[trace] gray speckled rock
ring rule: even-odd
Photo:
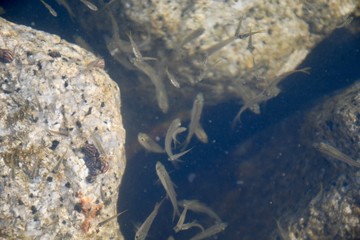
[[[359,219],[360,211],[360,195],[359,191],[360,187],[360,170],[334,158],[319,153],[318,159],[325,158],[331,162],[331,165],[335,165],[339,176],[333,180],[333,184],[329,186],[325,185],[323,190],[320,191],[300,217],[295,220],[288,226],[286,235],[291,239],[357,239],[360,235],[360,223]],[[311,142],[324,142],[336,148],[341,151],[360,163],[360,81],[359,81],[347,89],[332,97],[327,100],[321,105],[314,109],[309,116],[304,134],[312,137]]]
[[[328,99],[324,103],[313,110],[309,117],[310,121],[309,127],[306,131],[312,138],[313,143],[323,141],[337,148],[350,156],[354,159],[360,159],[360,107],[360,80],[357,83],[342,91],[338,94]]]
[[[124,1],[126,15],[139,26],[143,26],[156,38],[161,38],[166,44],[155,43],[157,51],[156,55],[161,59],[165,48],[172,51],[177,48],[177,44],[189,33],[201,26],[205,29],[204,33],[190,43],[184,45],[181,57],[176,51],[163,62],[177,75],[181,82],[190,84],[190,89],[195,84],[204,91],[208,91],[207,100],[217,102],[232,97],[239,97],[244,98],[243,92],[238,89],[246,87],[255,94],[264,89],[274,77],[297,67],[317,43],[344,21],[344,17],[355,11],[357,2],[353,0],[341,1],[335,1],[330,4],[326,1],[319,1],[312,3],[297,1],[247,1],[243,0],[235,1],[173,1],[159,0],[150,2],[134,0],[130,1]],[[262,31],[252,36],[252,43],[256,49],[252,52],[248,49],[248,38],[235,40],[215,53],[208,57],[207,65],[203,80],[199,82],[199,77],[203,72],[205,58],[208,48],[234,35],[240,18],[242,18],[240,33],[247,33],[251,31]],[[186,87],[183,91],[190,91]]]
[[[99,32],[104,33],[104,44],[115,60],[125,67],[136,70],[126,58],[133,54],[126,33],[131,32],[135,41],[139,46],[144,56],[156,57],[158,61],[149,62],[166,84],[166,91],[170,99],[170,109],[190,102],[199,90],[204,93],[207,104],[215,104],[233,98],[241,98],[244,102],[262,92],[276,76],[295,69],[304,59],[316,44],[323,39],[337,27],[342,25],[347,17],[360,8],[357,0],[335,1],[330,2],[323,0],[312,3],[308,1],[248,1],[244,0],[230,1],[203,0],[199,1],[169,1],[165,0],[145,1],[140,0],[112,1],[105,5],[103,1],[93,1],[99,8],[99,12],[92,12],[83,5],[76,6],[69,1],[58,0],[61,4],[71,6],[69,13],[75,14],[82,27],[94,38],[98,39]],[[149,97],[155,99],[155,90],[149,78],[139,71],[144,81],[129,83],[138,95],[145,96],[140,104],[155,106],[154,101],[149,101]],[[209,49],[219,43],[234,36],[240,17],[242,19],[240,30],[241,39],[236,39],[211,55]],[[180,89],[172,87],[165,73],[166,67],[182,85]],[[199,36],[187,42],[183,40],[191,33],[201,28],[205,31]],[[248,32],[260,31],[251,38],[254,50],[249,46]],[[263,100],[264,101],[277,95],[278,91]]]
[[[307,210],[297,219],[292,221],[287,227],[285,231],[281,233],[284,238],[293,240],[298,239],[358,239],[360,235],[360,223],[359,219],[360,211],[360,207],[359,203],[360,197],[359,190],[360,186],[360,182],[354,178],[359,178],[359,174],[350,176],[348,176],[346,172],[333,182],[335,183],[325,190],[321,189],[315,198],[310,203]]]
[[[119,186],[125,167],[124,145],[125,137],[120,110],[120,95],[118,85],[110,79],[103,69],[102,61],[90,53],[75,45],[69,44],[57,36],[34,30],[28,27],[19,26],[0,18],[0,134],[0,238],[10,239],[122,239],[116,219],[100,227],[99,223],[116,214],[116,206]]]

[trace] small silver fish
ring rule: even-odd
[[[163,153],[165,152],[163,148],[151,138],[147,134],[143,133],[138,133],[138,142],[147,150],[151,152],[159,153]]]
[[[166,68],[166,73],[168,78],[173,86],[177,88],[180,88],[180,85],[176,78],[175,79],[174,75],[169,72],[168,68]]]
[[[136,59],[140,61],[142,61],[143,57],[138,47],[132,37],[131,33],[127,33],[127,35],[130,41],[132,47],[133,53]]]
[[[181,121],[178,117],[171,122],[171,123],[167,131],[165,138],[165,150],[169,157],[169,159],[172,158],[173,154],[172,149],[172,137],[174,133],[181,125]]]
[[[213,54],[215,53],[229,44],[238,38],[237,36],[232,36],[215,44],[211,46],[206,49],[205,50],[205,54],[209,57]]]
[[[216,222],[222,222],[220,218],[213,210],[208,207],[203,203],[202,203],[197,200],[181,200],[183,201],[179,201],[179,205],[190,210],[194,212],[197,212],[204,213],[216,220]]]
[[[240,30],[242,21],[242,18],[240,18],[236,29],[234,35],[211,46],[206,49],[205,50],[205,54],[209,57],[213,54],[226,46],[232,42],[237,39],[242,39],[248,36],[249,36],[249,32],[247,35],[243,34],[240,34]]]
[[[199,228],[203,231],[204,231],[204,228],[199,224],[195,220],[189,223],[184,223],[186,217],[187,211],[188,209],[185,207],[182,212],[179,218],[178,222],[174,228],[173,228],[176,233],[180,231],[188,230],[189,229],[194,227],[198,227]]]
[[[177,118],[173,120],[168,129],[165,139],[165,150],[168,155],[168,160],[172,161],[176,161],[177,160],[191,150],[191,149],[175,154],[173,153],[172,148],[172,141],[174,134],[175,131],[180,128],[181,124],[181,122],[179,118]]]
[[[343,23],[342,23],[335,28],[340,28],[344,27],[348,25],[353,21],[354,17],[353,17],[349,15],[347,17],[346,15],[343,19]]]
[[[199,93],[196,97],[194,101],[191,113],[191,115],[188,134],[185,141],[185,144],[183,148],[184,150],[190,142],[191,139],[195,132],[195,129],[198,128],[199,123],[200,125],[200,120],[203,108],[204,102],[204,98],[202,93]]]
[[[200,27],[196,29],[191,32],[182,39],[180,41],[178,45],[178,48],[180,48],[184,46],[186,44],[192,41],[202,35],[205,31],[206,30],[202,27]]]
[[[167,94],[165,88],[165,87],[161,78],[157,73],[149,64],[144,61],[138,61],[134,58],[133,64],[140,70],[149,77],[155,87],[156,93],[156,97],[159,108],[161,109],[163,113],[167,112],[169,107]]]
[[[156,58],[148,57],[143,57],[138,46],[133,39],[131,33],[127,33],[128,38],[129,38],[133,53],[135,57],[134,61],[138,61],[151,60],[157,60]]]
[[[58,173],[60,166],[63,162],[64,158],[65,160],[65,156],[67,153],[67,148],[66,150],[62,156],[58,158],[60,159],[58,161],[57,163],[54,168],[53,168],[51,172],[56,174],[57,173]]]
[[[192,237],[190,240],[201,240],[209,237],[221,232],[225,230],[228,224],[226,223],[217,223],[212,226],[206,229],[202,232]]]
[[[247,51],[248,49],[251,54],[255,49],[254,45],[253,47],[252,39],[253,31],[252,33],[251,29],[250,27],[248,42],[247,49]]]
[[[199,140],[204,143],[206,143],[204,144],[208,143],[208,137],[205,131],[200,123],[199,123],[198,127],[195,130],[195,135],[198,139]]]
[[[101,227],[106,224],[112,220],[116,218],[127,211],[128,210],[125,210],[121,212],[102,221],[98,223],[98,225],[96,226]]]
[[[180,143],[177,139],[177,135],[182,133],[183,132],[184,132],[188,129],[185,127],[180,127],[178,128],[174,131],[172,135],[172,139],[174,143],[175,147],[176,147],[177,144],[181,144]]]
[[[188,209],[185,207],[182,212],[177,223],[175,227],[173,228],[176,233],[180,231],[181,231],[183,225],[185,220],[187,211]]]
[[[274,97],[278,95],[280,91],[278,87],[278,84],[289,76],[293,74],[294,73],[301,73],[310,74],[310,72],[309,72],[311,68],[309,67],[304,67],[306,68],[297,69],[290,71],[288,71],[277,76],[272,79],[267,87],[263,90],[262,94],[267,96],[270,97]]]
[[[15,153],[11,154],[10,159],[11,163],[10,161],[11,166],[11,170],[10,175],[12,180],[16,179],[15,178],[15,160],[14,155],[16,154],[13,154]]]
[[[48,10],[50,12],[52,16],[57,17],[58,14],[57,13],[52,7],[43,0],[40,0],[42,3]]]
[[[174,209],[173,215],[173,219],[174,221],[175,215],[180,215],[180,214],[177,203],[176,194],[174,187],[174,185],[170,178],[170,177],[164,166],[158,161],[156,164],[156,172],[168,196],[169,197]]]
[[[175,154],[173,154],[170,158],[169,156],[168,160],[173,162],[174,163],[175,161],[179,161],[181,162],[181,160],[179,160],[179,158],[186,154],[193,149],[191,148],[189,149],[188,149],[179,153]]]
[[[234,129],[237,123],[241,121],[241,114],[247,109],[249,109],[256,114],[260,114],[260,108],[259,104],[271,98],[270,96],[262,95],[264,94],[260,93],[259,94],[252,98],[247,99],[243,99],[244,101],[243,105],[240,109],[237,114],[234,118],[232,122],[232,128]]]
[[[94,11],[98,11],[97,5],[96,7],[94,4],[87,0],[80,0],[83,4],[87,6],[90,10]]]
[[[197,221],[195,220],[189,223],[184,223],[181,227],[180,231],[188,230],[189,229],[195,227],[199,228],[203,233],[205,230],[201,224],[197,223]]]
[[[164,199],[159,203],[156,203],[154,208],[150,215],[148,216],[144,222],[137,231],[135,235],[135,240],[144,240],[147,236],[149,230],[155,218],[158,213],[160,207]]]
[[[323,142],[319,142],[321,143],[316,143],[315,142],[314,147],[322,153],[329,157],[331,157],[337,160],[339,160],[346,163],[351,166],[355,167],[360,168],[360,162],[356,161],[347,155],[343,153],[334,147],[330,145]]]

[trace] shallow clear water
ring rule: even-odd
[[[155,203],[165,197],[165,192],[157,179],[155,168],[156,161],[162,161],[168,170],[173,181],[177,186],[176,190],[179,199],[198,199],[212,208],[229,226],[217,239],[269,239],[276,229],[275,220],[286,214],[297,213],[305,204],[298,203],[296,196],[303,195],[314,196],[318,190],[317,183],[310,186],[300,185],[297,176],[303,176],[301,169],[295,168],[304,151],[297,148],[295,127],[300,126],[307,111],[324,97],[350,85],[360,78],[360,34],[352,35],[344,29],[339,29],[318,45],[301,66],[311,66],[311,75],[293,75],[281,84],[283,94],[261,105],[261,115],[255,115],[248,111],[243,114],[242,124],[232,131],[231,122],[239,107],[238,102],[229,102],[205,108],[201,123],[209,136],[209,144],[204,145],[194,139],[191,144],[192,151],[184,157],[178,168],[167,162],[166,156],[148,153],[136,147],[136,131],[144,130],[163,131],[159,126],[164,121],[161,117],[157,121],[155,113],[143,111],[134,111],[133,106],[126,101],[128,96],[122,88],[124,128],[128,129],[128,164],[120,191],[118,205],[119,211],[127,209],[127,213],[118,218],[126,239],[133,239],[136,224],[141,224],[152,210]],[[0,4],[6,9],[5,19],[57,34],[71,42],[75,33],[87,39],[80,29],[57,4],[52,4],[60,16],[53,18],[39,1],[7,1]],[[149,233],[149,239],[165,239],[171,234],[177,239],[188,239],[198,230],[191,230],[174,235],[172,227],[177,223],[171,221],[172,209],[170,201],[165,201]],[[213,222],[204,215],[191,214],[188,219],[195,218],[207,227]],[[268,161],[279,161],[278,169],[273,167],[258,156],[268,156]],[[320,169],[329,163],[322,161],[315,166]],[[288,177],[288,185],[276,184],[283,181],[283,177]],[[240,144],[245,150],[240,154],[235,151]],[[110,68],[108,72],[113,78],[117,79]],[[143,123],[140,119],[153,119]],[[288,164],[290,160],[294,161],[294,165]],[[149,113],[152,117],[141,116]],[[137,113],[137,121],[133,118]],[[276,157],[280,151],[282,156]],[[296,191],[291,190],[296,186]]]

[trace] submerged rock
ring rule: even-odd
[[[360,236],[360,192],[359,194],[360,183],[359,179],[360,173],[360,169],[345,163],[336,158],[336,156],[323,155],[319,152],[318,158],[324,158],[331,162],[331,165],[336,167],[338,176],[332,179],[332,184],[324,185],[299,217],[293,219],[292,223],[287,228],[289,239],[313,239],[314,237],[318,239],[358,239]],[[358,82],[325,101],[324,103],[313,110],[309,116],[304,133],[311,137],[311,142],[316,143],[323,142],[335,148],[339,151],[345,154],[360,164],[360,80]]]
[[[317,43],[338,27],[342,26],[359,7],[358,1],[354,0],[338,1],[318,1],[314,4],[307,1],[185,1],[143,1],[133,0],[131,1],[110,1],[107,5],[98,0],[99,12],[92,12],[83,6],[73,6],[71,10],[77,12],[77,19],[88,33],[98,39],[98,32],[104,32],[104,42],[109,52],[117,62],[128,68],[139,71],[126,60],[133,53],[126,33],[131,33],[144,56],[156,57],[158,61],[149,62],[166,84],[166,90],[170,97],[170,108],[175,105],[191,101],[198,91],[202,91],[206,98],[206,103],[218,103],[233,98],[240,98],[244,101],[257,96],[278,76],[288,71],[294,70],[304,59]],[[146,93],[153,87],[149,78],[140,71],[138,72],[147,80],[136,83],[136,92]],[[181,88],[175,88],[170,84],[166,71],[170,72],[180,84]],[[277,95],[280,91],[274,91],[266,100]],[[149,104],[148,100],[142,104]]]
[[[116,214],[116,206],[119,186],[125,167],[124,145],[125,137],[120,110],[120,93],[117,84],[110,79],[103,68],[103,60],[73,44],[68,43],[57,36],[34,30],[28,27],[16,25],[0,18],[0,112],[0,170],[1,174],[0,185],[0,234],[1,238],[22,239],[122,239],[116,219],[99,225],[103,221]]]

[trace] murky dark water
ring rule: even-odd
[[[182,158],[183,162],[177,168],[166,161],[166,156],[148,153],[135,147],[137,131],[157,131],[162,134],[165,127],[159,127],[163,121],[161,117],[157,119],[157,114],[145,111],[137,111],[127,100],[126,89],[122,89],[123,116],[128,135],[128,164],[120,191],[118,203],[119,211],[127,209],[127,213],[120,217],[119,221],[126,239],[134,239],[135,224],[141,224],[152,210],[155,203],[165,197],[165,192],[157,179],[155,168],[156,161],[162,161],[168,170],[173,181],[177,186],[176,190],[179,199],[197,199],[207,204],[229,225],[225,232],[221,233],[217,239],[268,239],[275,236],[276,220],[287,214],[296,214],[307,204],[306,200],[316,195],[319,188],[319,183],[310,183],[313,176],[308,176],[303,172],[310,167],[315,167],[320,170],[328,164],[326,161],[315,162],[313,166],[301,166],[301,158],[312,157],[306,148],[306,137],[300,136],[297,130],[301,128],[306,112],[326,96],[350,85],[360,78],[360,34],[354,36],[344,29],[339,29],[316,47],[301,66],[311,66],[311,75],[293,75],[281,84],[283,94],[261,105],[261,115],[255,115],[247,110],[242,117],[242,124],[232,131],[231,122],[239,107],[236,102],[230,102],[211,107],[206,107],[202,119],[202,124],[209,137],[209,144],[202,144],[194,139],[191,144],[192,151]],[[52,4],[59,14],[57,18],[52,17],[39,1],[4,1],[0,3],[6,10],[5,19],[57,34],[71,42],[74,34],[80,35],[86,39],[77,24],[72,22],[65,11],[56,4]],[[188,239],[199,230],[194,229],[174,235],[172,228],[177,222],[172,222],[172,208],[169,201],[165,201],[150,231],[149,239],[167,239],[171,234],[177,239]],[[204,215],[191,214],[188,219],[196,219],[205,226],[210,226],[213,221]],[[118,77],[111,68],[116,67],[111,60],[105,60],[110,62],[108,71],[115,81]],[[336,173],[328,172],[323,175],[329,176]],[[299,196],[303,196],[304,202],[299,202]],[[129,73],[128,78],[134,77]]]

